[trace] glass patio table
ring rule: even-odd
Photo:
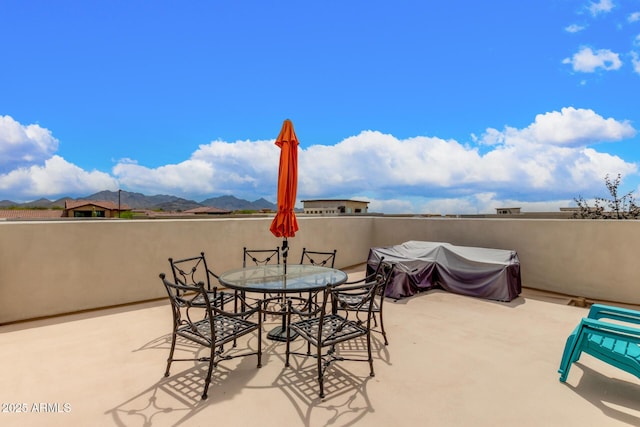
[[[282,325],[277,327],[268,333],[268,338],[279,341],[286,341],[287,334],[285,321],[286,307],[284,303],[287,294],[294,293],[312,293],[320,290],[329,285],[338,285],[347,281],[347,274],[338,269],[302,264],[265,265],[247,267],[228,271],[221,274],[219,278],[220,283],[231,289],[244,292],[261,293],[277,293],[283,301],[282,308],[279,312],[269,311],[273,313],[282,315]]]

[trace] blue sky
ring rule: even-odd
[[[99,191],[120,189],[152,195],[169,194],[196,200],[228,194],[251,200],[263,197],[275,203],[279,151],[273,143],[285,118],[292,119],[300,143],[298,201],[317,198],[350,198],[370,201],[370,211],[390,213],[494,213],[496,207],[517,206],[526,211],[554,211],[573,204],[574,197],[607,196],[604,177],[622,175],[621,191],[640,191],[640,0],[377,1],[176,1],[4,0],[0,2],[0,200],[28,201],[40,198],[79,197]]]

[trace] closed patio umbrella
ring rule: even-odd
[[[278,190],[277,199],[278,209],[270,227],[270,231],[277,237],[284,237],[282,248],[284,267],[286,274],[286,267],[288,251],[288,244],[287,237],[295,237],[295,232],[299,229],[294,209],[297,190],[297,155],[298,141],[291,120],[286,119],[278,136],[275,143],[281,150],[280,155],[278,181]]]

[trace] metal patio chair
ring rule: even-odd
[[[385,291],[395,268],[395,264],[387,262],[382,258],[377,267],[376,271],[372,274],[360,280],[349,282],[339,286],[338,289],[343,286],[351,286],[358,283],[363,283],[369,281],[378,281],[380,285],[377,289],[376,296],[371,300],[374,324],[374,331],[382,334],[385,345],[388,345],[388,340],[384,325],[383,309],[385,298]],[[358,298],[364,298],[361,296],[337,293],[334,303],[334,310],[355,311],[368,311],[370,307],[366,304],[359,304]],[[379,326],[377,318],[379,318],[379,323],[380,329],[375,329]]]
[[[254,264],[257,266],[273,264],[280,264],[280,250],[279,246],[274,249],[249,249],[246,247],[243,248],[243,268],[245,268],[249,265]],[[265,310],[267,302],[280,298],[267,293],[263,293],[263,301],[265,301]],[[266,309],[263,315],[266,320],[267,311]],[[246,297],[244,293],[242,297]]]
[[[325,372],[332,362],[347,360],[369,362],[370,376],[374,376],[373,361],[371,347],[371,327],[373,300],[382,281],[370,281],[354,285],[327,286],[323,292],[323,298],[320,306],[311,312],[298,310],[289,301],[287,316],[287,341],[285,366],[290,367],[290,354],[317,358],[317,365],[319,388],[319,394],[321,398],[325,396],[324,387]],[[339,344],[351,340],[357,339],[362,337],[366,338],[367,358],[361,358],[341,356]],[[334,312],[332,308],[332,301],[336,301],[339,295],[353,295],[357,301],[349,311],[343,316]],[[290,348],[290,336],[295,333],[308,342],[310,346],[315,347],[315,354],[311,354],[308,347],[307,353],[292,352]],[[298,316],[300,320],[292,322],[292,315]],[[368,310],[358,310],[366,306]]]
[[[301,256],[300,264],[307,264],[330,268],[334,268],[335,261],[337,250],[329,251],[316,251],[308,250],[304,246]],[[317,304],[317,298],[318,292],[313,292],[308,295],[306,304],[307,303],[311,310],[312,304]],[[299,297],[303,297],[301,293]]]
[[[258,315],[258,322],[253,322],[248,319],[253,315],[260,312],[262,302],[258,302],[255,306],[243,305],[247,310],[240,312],[227,312],[215,305],[208,297],[212,294],[205,287],[204,282],[199,282],[195,285],[187,285],[174,283],[166,279],[164,272],[160,276],[170,299],[173,317],[172,340],[165,373],[165,377],[169,377],[172,361],[193,361],[208,362],[208,370],[206,374],[202,399],[206,399],[213,369],[220,361],[242,356],[257,355],[257,368],[261,367],[262,347],[262,317]],[[209,355],[199,358],[196,352],[192,358],[174,358],[177,336],[209,349]],[[238,338],[257,330],[257,350],[241,353],[223,351],[224,343],[235,342]],[[222,295],[224,291],[219,292],[214,288],[214,295]]]
[[[174,283],[189,286],[195,286],[200,282],[204,283],[210,302],[218,307],[223,308],[226,303],[234,300],[234,295],[230,293],[218,293],[216,289],[218,285],[218,275],[209,268],[203,251],[200,255],[182,259],[169,258],[168,260],[173,274]],[[204,305],[204,300],[198,302]]]

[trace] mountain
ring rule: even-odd
[[[241,199],[228,195],[207,199],[202,201],[201,204],[205,206],[216,207],[222,209],[233,211],[238,210],[256,210],[269,209],[275,211],[277,210],[277,205],[268,201],[263,198],[251,202]]]
[[[6,208],[14,206],[26,208],[50,208],[55,207],[64,208],[66,200],[86,200],[119,202],[133,209],[145,209],[154,210],[161,209],[165,211],[183,211],[203,206],[214,207],[231,211],[242,210],[258,210],[266,209],[277,210],[277,205],[262,198],[252,202],[231,196],[223,196],[212,198],[199,202],[169,195],[161,195],[147,196],[141,193],[122,191],[110,191],[107,190],[75,199],[67,197],[53,201],[43,198],[34,201],[23,203],[17,203],[7,200],[0,201],[0,208]]]
[[[71,198],[67,197],[52,201],[45,198],[41,198],[37,200],[32,201],[23,203],[17,203],[12,201],[6,200],[0,201],[0,207],[5,208],[17,207],[24,208],[34,208],[43,209],[60,208],[64,208],[66,200],[75,200]]]
[[[203,206],[194,201],[168,195],[161,195],[149,196],[139,193],[121,191],[119,196],[119,191],[102,191],[92,195],[80,198],[84,200],[100,200],[111,201],[117,203],[120,196],[120,203],[128,206],[133,209],[161,209],[167,211],[182,211]]]

